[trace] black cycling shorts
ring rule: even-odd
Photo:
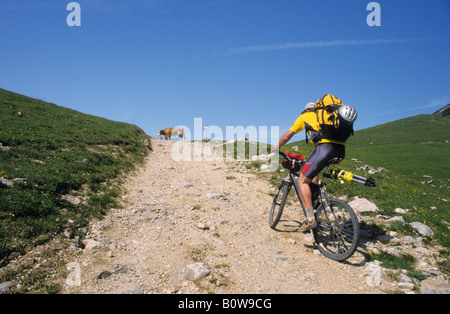
[[[323,168],[327,166],[330,160],[334,158],[339,158],[344,159],[345,155],[345,146],[343,145],[332,143],[323,143],[317,145],[315,150],[306,162],[302,170],[302,174],[306,177],[312,180],[318,175]]]

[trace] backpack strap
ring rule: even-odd
[[[318,132],[312,128],[309,124],[305,123],[305,136],[306,144],[310,143],[309,142],[309,137],[308,132],[312,132],[313,131]]]

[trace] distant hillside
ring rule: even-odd
[[[435,115],[439,115],[443,117],[445,117],[449,115],[450,115],[450,104],[447,105],[434,113]]]
[[[392,166],[401,168],[403,171],[408,170],[414,173],[425,175],[433,175],[442,176],[448,173],[448,166],[450,163],[449,144],[450,136],[450,119],[442,117],[438,115],[420,115],[391,122],[370,128],[358,131],[348,142],[347,149],[351,156],[386,167]]]
[[[340,167],[354,172],[361,175],[374,177],[377,181],[378,187],[374,189],[355,184],[329,184],[327,188],[334,193],[354,196],[365,197],[372,200],[388,214],[393,214],[393,210],[397,207],[410,209],[412,212],[408,219],[425,222],[433,227],[437,237],[444,245],[449,246],[449,230],[447,225],[450,221],[450,153],[450,120],[448,116],[444,117],[439,114],[428,114],[415,116],[395,121],[358,131],[348,140],[346,150],[346,158]],[[301,153],[309,156],[313,150],[312,146],[302,141],[287,145],[291,151],[293,146],[298,146]],[[376,169],[380,167],[386,168],[389,172],[370,175],[364,171],[360,170],[362,165],[368,165]],[[448,105],[437,112],[446,112]]]
[[[92,216],[102,215],[115,201],[120,192],[116,182],[120,175],[134,167],[135,163],[142,162],[150,147],[149,137],[138,127],[85,114],[42,101],[0,89],[0,254],[0,267],[10,253],[24,251],[28,245],[48,239],[52,235],[63,231],[75,237]]]

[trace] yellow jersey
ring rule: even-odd
[[[320,129],[319,122],[315,112],[308,112],[303,114],[295,121],[290,130],[296,134],[303,130],[307,129],[309,133],[310,138],[313,138],[315,133],[316,135]],[[333,143],[342,145],[346,146],[344,142],[334,140],[326,139],[321,139],[317,144],[311,140],[313,145],[325,143]]]

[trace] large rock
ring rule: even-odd
[[[3,282],[5,283],[0,283],[0,294],[7,294],[12,286],[11,283],[12,282]]]
[[[378,241],[385,244],[389,244],[393,242],[396,242],[397,239],[394,237],[390,235],[379,235],[377,238]]]
[[[12,184],[26,184],[28,179],[26,178],[17,178],[10,180],[6,179],[2,177],[0,177],[0,184],[2,184],[10,187],[14,185]]]
[[[112,274],[110,271],[104,270],[99,272],[98,272],[94,274],[93,274],[92,278],[95,279],[105,279],[109,278]]]
[[[193,264],[182,266],[176,273],[172,275],[169,279],[176,279],[186,281],[196,281],[208,276],[211,271],[210,267],[207,264],[199,262]]]
[[[87,250],[91,250],[96,248],[101,245],[101,243],[91,239],[84,239],[86,240],[82,241],[83,244],[85,249]]]
[[[1,184],[11,187],[13,184],[14,183],[10,180],[6,179],[2,177],[0,177],[0,184]]]
[[[433,236],[434,234],[434,232],[426,225],[422,223],[418,222],[412,222],[414,223],[410,223],[410,226],[416,230],[420,235],[425,236]]]
[[[439,277],[435,277],[433,278],[429,278],[421,282],[421,294],[450,294],[450,286],[446,281]]]
[[[375,286],[381,286],[382,284],[382,274],[383,270],[381,266],[381,262],[377,260],[373,261],[375,262],[370,262],[366,264],[365,269],[366,282],[368,286],[374,287]]]
[[[359,213],[364,212],[376,212],[378,211],[378,207],[376,205],[364,198],[356,198],[356,199],[350,202],[349,203],[349,204],[355,211]]]

